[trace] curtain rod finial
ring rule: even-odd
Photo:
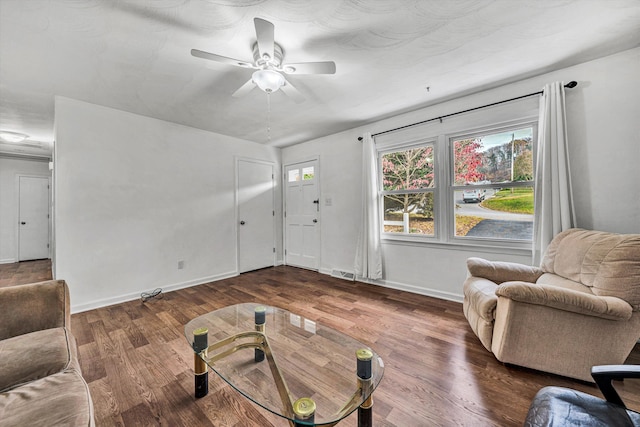
[[[568,88],[573,88],[577,86],[579,84],[575,81],[571,81],[564,86]]]
[[[363,137],[358,137],[357,139],[358,141],[362,141],[363,139]]]

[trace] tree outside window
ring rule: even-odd
[[[505,240],[531,240],[534,208],[533,191],[533,127],[528,127],[500,132],[452,140],[453,166],[453,190],[455,209],[455,237],[494,238]],[[477,206],[466,206],[474,203]]]
[[[433,235],[433,226],[434,204],[433,196],[434,182],[434,150],[432,144],[399,151],[386,153],[381,156],[384,221],[384,231],[425,234]]]

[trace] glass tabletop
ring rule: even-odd
[[[299,425],[333,425],[351,413],[366,401],[376,388],[383,376],[384,366],[382,359],[367,346],[346,335],[313,321],[279,308],[252,303],[244,303],[222,308],[194,319],[185,326],[185,337],[197,354],[224,380],[239,392],[257,404],[277,415],[293,420]]]

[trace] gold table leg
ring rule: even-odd
[[[357,375],[359,383],[363,393],[369,393],[368,398],[362,403],[358,409],[358,427],[373,427],[372,414],[373,400],[371,388],[372,374],[372,361],[373,353],[367,349],[360,349],[356,352],[357,362]]]
[[[193,331],[194,337],[194,344],[193,342],[194,352],[195,397],[200,398],[206,396],[208,393],[208,369],[207,365],[203,359],[206,356],[208,340],[208,328],[199,328]]]

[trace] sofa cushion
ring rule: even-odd
[[[0,299],[0,312],[2,319],[0,323],[0,340],[40,330],[58,327],[70,327],[70,312],[69,289],[64,280],[51,280],[31,284],[12,286],[2,288],[2,295]]]
[[[618,297],[626,301],[636,310],[640,310],[640,234],[619,234],[579,229],[571,229],[557,235],[549,245],[542,262],[541,267],[545,272],[555,274],[591,287],[594,295]]]
[[[84,426],[93,426],[93,408],[87,384],[77,370],[72,368],[29,383],[0,394],[0,418],[2,426],[65,426],[69,427]]]
[[[77,365],[77,357],[75,339],[67,329],[62,327],[33,332],[0,341],[0,392],[11,389],[22,384],[60,372],[71,367],[79,369]]]

